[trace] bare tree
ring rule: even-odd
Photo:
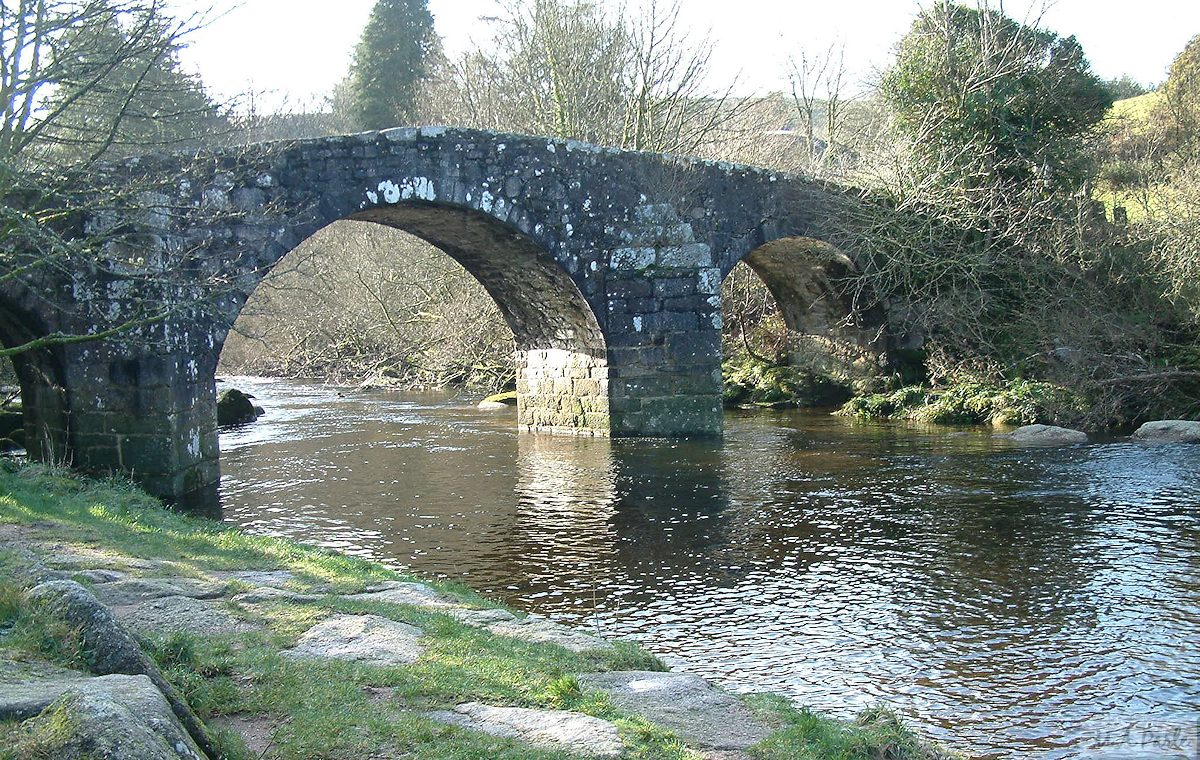
[[[598,3],[581,0],[513,0],[499,17],[490,18],[494,36],[487,46],[470,51],[455,61],[443,61],[425,96],[426,117],[467,126],[532,133],[638,150],[692,154],[719,135],[747,106],[747,101],[731,97],[732,84],[715,94],[707,91],[711,44],[707,39],[693,40],[679,30],[680,3],[649,0],[636,15],[607,14]]]

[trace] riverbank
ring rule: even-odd
[[[162,673],[206,725],[216,754],[231,760],[412,757],[545,759],[604,755],[634,758],[946,758],[947,754],[922,742],[884,710],[869,710],[852,724],[829,720],[768,694],[738,699],[695,683],[670,682],[675,708],[628,700],[628,673],[649,684],[668,678],[660,661],[631,643],[611,643],[494,605],[461,586],[425,583],[367,561],[262,537],[167,511],[151,498],[126,485],[83,480],[50,468],[7,466],[0,474],[0,578],[0,661],[10,686],[14,673],[56,667],[96,673],[95,649],[76,627],[55,616],[44,585],[31,594],[30,586],[51,577],[73,579],[108,605],[121,625],[135,633]],[[85,741],[86,721],[73,720],[62,698],[37,717],[0,721],[0,758],[62,758]],[[592,728],[610,741],[599,750],[546,730],[521,731],[544,720]],[[725,712],[700,721],[678,706],[704,703]],[[44,563],[46,571],[28,572],[28,563]]]

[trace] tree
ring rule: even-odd
[[[1115,100],[1127,99],[1137,97],[1151,92],[1152,88],[1147,88],[1127,74],[1117,78],[1113,78],[1104,83],[1109,90]]]
[[[1196,35],[1172,63],[1167,80],[1162,87],[1165,107],[1169,117],[1168,140],[1174,150],[1192,157],[1200,150],[1200,35]]]
[[[1029,183],[1065,190],[1079,187],[1088,172],[1081,139],[1102,119],[1113,101],[1110,91],[1094,76],[1075,37],[1061,38],[1051,32],[1022,25],[981,3],[978,10],[942,0],[918,15],[910,31],[899,43],[896,61],[881,79],[881,95],[894,113],[898,131],[908,139],[916,160],[947,183],[968,190],[990,189],[1000,196]]]
[[[695,44],[678,30],[679,2],[666,5],[650,0],[637,16],[607,14],[599,3],[583,0],[512,0],[502,16],[491,19],[495,33],[489,47],[473,50],[455,61],[446,61],[424,99],[433,117],[467,126],[532,133],[629,149],[690,154],[719,135],[725,123],[747,106],[730,98],[729,91],[710,93],[705,90],[709,46],[705,40]]]
[[[377,0],[355,52],[349,76],[350,112],[362,129],[380,129],[396,125],[413,116],[420,82],[428,73],[428,60],[438,47],[438,41],[426,0]]]
[[[98,159],[139,151],[155,151],[195,134],[217,114],[196,80],[179,72],[175,55],[184,37],[205,20],[201,11],[179,20],[166,15],[159,0],[5,0],[0,6],[0,206],[0,285],[17,288],[64,308],[57,292],[47,292],[40,274],[56,267],[66,271],[81,267],[119,269],[132,294],[147,286],[143,312],[117,325],[100,320],[89,334],[25,336],[19,344],[0,350],[0,356],[105,337],[164,318],[165,314],[150,293],[174,276],[170,271],[154,271],[134,256],[114,264],[112,252],[122,240],[120,228],[100,232],[81,229],[79,222],[93,212],[136,214],[150,204],[137,182],[112,182],[88,173]]]
[[[195,80],[179,72],[175,55],[183,38],[205,21],[202,11],[177,20],[166,15],[159,0],[15,0],[0,7],[0,162],[9,168],[47,166],[74,159],[92,160],[118,153],[157,148],[204,133],[218,113]]]

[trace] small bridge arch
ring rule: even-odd
[[[852,391],[864,392],[876,389],[888,369],[891,337],[883,309],[877,305],[862,309],[855,301],[858,296],[852,279],[859,269],[853,260],[830,243],[807,236],[789,236],[772,239],[746,253],[741,260],[762,280],[778,306],[787,330],[788,366],[829,378]]]

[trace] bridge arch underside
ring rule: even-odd
[[[847,256],[828,243],[808,237],[788,237],[771,241],[750,252],[742,259],[764,282],[779,307],[788,331],[788,363],[792,367],[824,377],[855,392],[867,392],[877,389],[888,369],[887,338],[884,316],[879,309],[863,311],[857,308],[845,279],[854,272],[854,264]]]
[[[31,460],[49,463],[70,462],[72,452],[70,434],[68,400],[63,377],[61,356],[55,348],[42,348],[22,352],[11,357],[13,368],[20,384],[22,418],[19,436],[12,439],[23,444]],[[46,330],[39,328],[29,316],[7,303],[0,302],[0,345],[9,348],[21,345],[47,334]]]
[[[605,338],[591,305],[558,261],[528,236],[479,211],[427,202],[374,208],[353,214],[347,219],[387,225],[420,237],[445,252],[479,281],[497,305],[514,336],[517,377],[518,423],[523,430],[604,435],[610,434],[608,353]]]

